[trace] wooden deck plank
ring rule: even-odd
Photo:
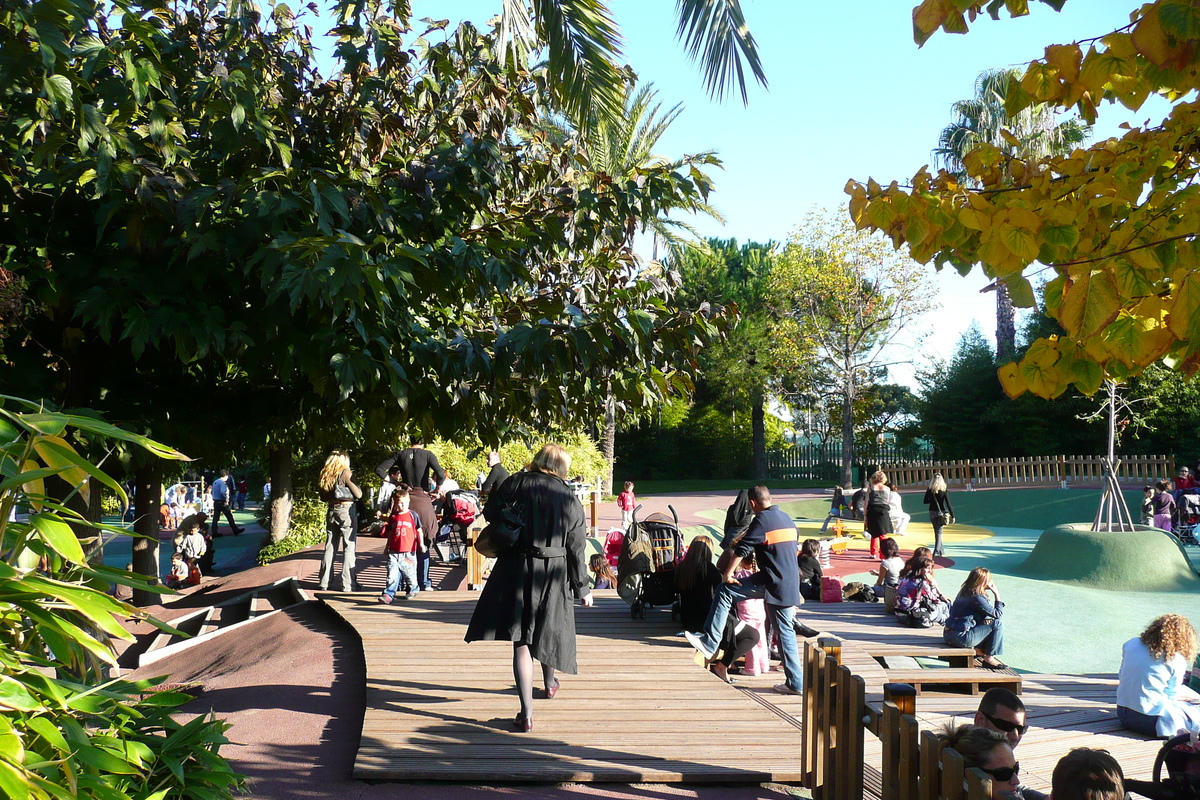
[[[535,729],[527,734],[512,732],[510,720],[518,708],[511,673],[511,644],[504,642],[465,643],[461,639],[479,594],[446,592],[388,606],[366,595],[325,595],[322,599],[360,633],[367,667],[367,706],[354,774],[358,779],[514,782],[797,782],[800,778],[798,703],[770,692],[770,685],[783,679],[777,671],[729,685],[693,664],[692,653],[667,614],[651,614],[644,620],[630,620],[627,604],[614,597],[598,597],[596,608],[576,610],[579,676],[563,675],[561,693],[552,701],[535,698]]]

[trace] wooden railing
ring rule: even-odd
[[[841,642],[825,638],[806,644],[803,661],[804,676],[801,761],[803,784],[820,800],[858,800],[868,794],[888,800],[986,800],[991,797],[991,778],[979,769],[966,769],[960,754],[944,746],[932,732],[920,730],[915,710],[916,689],[906,684],[884,684],[882,702],[867,703],[865,680],[841,663]],[[868,778],[864,746],[867,731],[880,738],[882,746],[882,769]]]
[[[950,488],[1014,486],[1058,486],[1074,484],[1099,484],[1103,479],[1103,467],[1100,457],[1070,456],[1054,456],[1002,459],[981,459],[953,461],[907,462],[892,464],[884,464],[880,467],[900,489],[925,488],[935,473],[940,473]],[[1160,478],[1171,479],[1175,473],[1175,457],[1164,455],[1145,456],[1119,456],[1116,473],[1119,482],[1129,485],[1148,485]]]

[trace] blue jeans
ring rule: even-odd
[[[430,555],[428,550],[417,553],[417,584],[421,589],[428,590],[432,590],[432,584],[430,578]]]
[[[723,583],[715,595],[702,637],[705,648],[714,651],[719,648],[726,620],[734,602],[746,599],[764,599],[767,591],[765,575],[760,572],[739,580],[741,585]],[[765,602],[768,620],[777,634],[787,686],[798,691],[802,689],[802,671],[794,627],[794,607]]]
[[[949,645],[959,647],[972,647],[983,651],[985,655],[994,656],[1003,654],[1003,624],[1001,619],[995,619],[990,622],[977,622],[973,628],[964,632],[943,628],[943,639]]]
[[[403,574],[409,589],[409,595],[415,595],[419,590],[416,574],[417,559],[415,553],[387,552],[387,584],[383,594],[389,597],[394,597],[400,586],[401,575]]]

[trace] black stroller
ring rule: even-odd
[[[631,607],[631,617],[635,619],[644,618],[646,607],[661,606],[672,606],[672,619],[677,612],[674,607],[676,596],[674,577],[675,568],[683,554],[683,539],[678,526],[678,516],[673,506],[668,506],[672,517],[656,512],[639,521],[638,513],[643,507],[639,505],[633,512],[632,523],[626,532],[618,563],[618,593]]]
[[[1189,768],[1194,760],[1200,760],[1200,745],[1192,746],[1190,742],[1191,734],[1182,734],[1165,741],[1156,758],[1152,782],[1128,779],[1124,782],[1126,790],[1153,800],[1200,800],[1200,780],[1195,767]],[[1165,764],[1168,776],[1164,779],[1162,774]]]
[[[1175,519],[1173,523],[1174,532],[1181,542],[1186,545],[1195,545],[1200,544],[1195,535],[1197,526],[1200,525],[1200,495],[1189,489],[1180,494],[1176,507]]]

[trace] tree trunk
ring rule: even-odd
[[[615,457],[615,398],[612,392],[610,382],[606,382],[606,397],[604,413],[604,428],[601,449],[606,465],[606,470],[602,478],[602,495],[610,495],[614,493],[613,488]]]
[[[753,479],[758,480],[766,480],[769,476],[766,450],[765,417],[765,400],[762,391],[756,391],[753,398],[752,417]]]
[[[998,281],[996,292],[996,332],[997,348],[996,353],[998,362],[1003,362],[1014,355],[1016,350],[1015,311],[1006,284]]]
[[[277,542],[286,537],[290,529],[290,517],[293,506],[293,455],[291,445],[284,444],[269,450],[269,471],[271,482],[270,511],[270,534],[272,542]]]
[[[843,363],[842,392],[842,419],[841,434],[842,446],[841,450],[842,484],[845,488],[853,487],[852,465],[854,452],[853,423],[853,403],[856,389],[855,385],[853,364],[849,355],[849,347]]]
[[[159,508],[161,504],[161,471],[158,459],[151,456],[139,455],[135,459],[134,475],[136,495],[134,533],[132,556],[133,572],[145,576],[155,582],[159,577]],[[134,605],[143,606],[158,603],[159,595],[143,590],[134,590],[132,601]]]

